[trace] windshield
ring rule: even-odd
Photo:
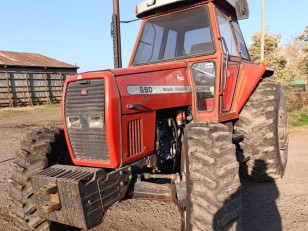
[[[214,53],[214,46],[212,38],[212,33],[208,14],[208,10],[206,6],[201,6],[165,15],[147,20],[140,39],[133,62],[134,65],[139,64],[177,58],[184,58],[189,56]]]

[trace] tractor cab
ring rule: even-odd
[[[139,4],[136,9],[137,17],[142,18],[143,22],[140,31],[133,54],[130,61],[130,66],[138,66],[151,64],[170,63],[178,61],[184,61],[187,66],[187,73],[192,87],[193,99],[193,113],[196,120],[219,121],[224,121],[227,117],[237,117],[238,105],[239,102],[234,103],[234,95],[241,71],[241,64],[250,63],[250,58],[238,23],[237,19],[241,19],[248,18],[248,7],[247,2],[243,0],[237,1],[234,0],[224,1],[215,0],[211,1],[191,1],[187,0],[151,1],[147,0]],[[264,69],[258,67],[260,72]]]

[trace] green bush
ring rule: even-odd
[[[291,89],[285,89],[286,100],[287,108],[288,112],[294,112],[298,111],[307,106],[308,106],[308,92],[298,92],[294,91]]]
[[[289,123],[291,126],[292,127],[298,127],[307,126],[308,124],[308,108],[307,106],[301,109],[301,110],[289,113]]]

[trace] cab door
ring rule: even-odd
[[[221,71],[221,81],[220,92],[222,93],[220,99],[220,109],[221,113],[226,113],[230,112],[233,100],[234,93],[238,77],[239,69],[241,61],[241,57],[240,53],[238,49],[237,42],[235,38],[234,31],[232,23],[232,18],[224,13],[220,10],[216,8],[216,13],[219,31],[220,37],[221,45],[223,49],[223,54],[224,62],[222,62]]]

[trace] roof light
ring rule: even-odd
[[[156,0],[147,0],[147,6],[151,6],[155,4],[156,2]]]

